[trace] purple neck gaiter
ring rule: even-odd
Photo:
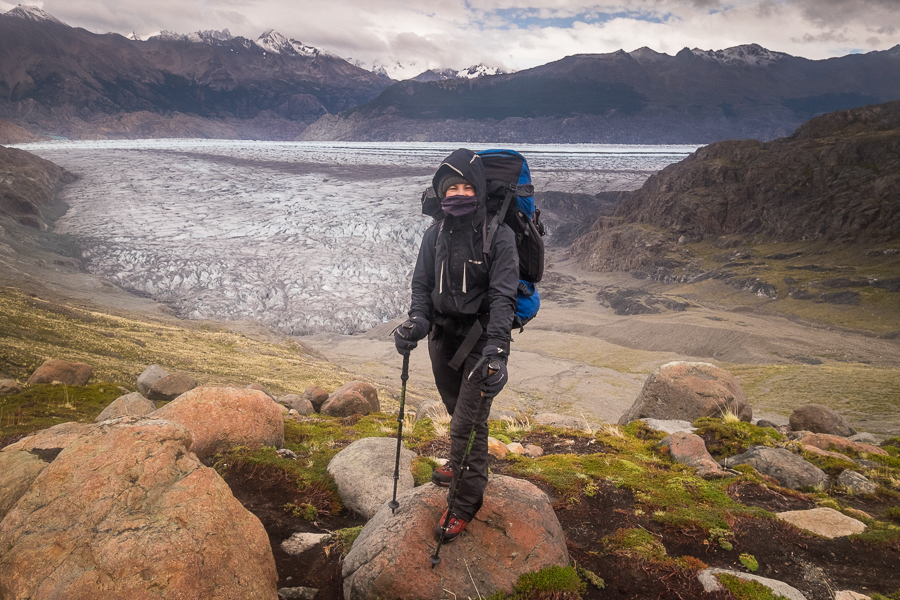
[[[473,212],[477,205],[477,196],[457,195],[446,197],[441,201],[441,207],[444,213],[457,217],[465,215]]]

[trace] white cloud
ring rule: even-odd
[[[272,27],[287,36],[341,55],[370,62],[416,64],[411,70],[439,67],[462,68],[479,62],[515,69],[533,67],[576,53],[602,53],[645,46],[672,54],[684,47],[719,49],[753,42],[774,50],[816,59],[858,51],[890,48],[900,42],[900,11],[895,0],[595,0],[485,0],[470,4],[463,0],[382,0],[331,0],[327,3],[305,0],[159,0],[150,4],[143,0],[41,0],[35,3],[65,22],[97,32],[112,31],[145,35],[165,29],[183,33],[199,30],[228,28],[232,33],[254,39],[263,31]],[[7,10],[15,6],[6,0],[0,0],[0,8]]]

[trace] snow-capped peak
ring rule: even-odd
[[[705,51],[697,48],[690,50],[694,55],[719,62],[726,65],[744,64],[754,66],[765,66],[778,61],[789,56],[788,54],[771,51],[757,44],[748,44],[716,51],[708,50]]]
[[[125,38],[133,41],[143,41],[141,37],[134,32],[133,32],[127,36]]]
[[[461,70],[457,71],[456,77],[464,79],[472,79],[485,76],[503,74],[509,73],[506,70],[494,67],[489,67],[483,64],[477,64]]]
[[[6,13],[6,15],[25,19],[38,22],[48,21],[64,25],[64,23],[40,8],[35,6],[25,5],[20,4]]]
[[[254,43],[264,50],[271,53],[289,55],[300,55],[312,57],[317,56],[324,52],[319,49],[312,46],[305,45],[295,40],[287,38],[276,31],[271,29],[262,33],[259,38]]]
[[[185,35],[179,34],[166,30],[161,31],[158,35],[150,37],[156,37],[168,41],[185,41],[197,43],[205,43],[212,45],[218,43],[227,42],[234,39],[227,28],[221,31],[211,30],[193,32]]]

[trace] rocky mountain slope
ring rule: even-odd
[[[100,35],[68,26],[44,12],[20,7],[0,16],[0,116],[33,132],[73,137],[156,137],[196,135],[204,137],[260,137],[272,139],[292,139],[309,123],[323,115],[351,108],[376,96],[391,80],[354,66],[340,58],[269,31],[253,41],[224,32],[201,32],[185,36],[165,32],[144,42],[114,34]]]
[[[575,55],[538,67],[511,74],[476,79],[429,82],[404,81],[391,86],[372,102],[338,115],[325,116],[304,132],[304,139],[331,140],[454,140],[531,142],[692,143],[751,137],[765,140],[787,135],[807,118],[830,111],[900,98],[900,79],[888,75],[900,67],[900,46],[887,51],[815,61],[767,50],[754,44],[713,52],[686,48],[672,57],[644,48],[631,52]]]
[[[603,216],[573,246],[573,254],[590,269],[602,271],[628,271],[665,284],[698,284],[713,277],[772,300],[788,298],[841,305],[843,326],[869,328],[891,335],[900,325],[896,315],[881,312],[896,304],[895,294],[900,290],[900,137],[900,101],[823,115],[804,124],[792,136],[766,143],[753,140],[721,142],[702,148],[686,159],[650,177],[643,187],[627,196],[612,218]],[[780,306],[796,310],[799,317],[806,311],[796,303]],[[860,307],[856,318],[848,318],[850,307]]]

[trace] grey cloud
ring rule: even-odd
[[[849,21],[860,21],[873,24],[882,23],[886,19],[896,22],[900,22],[900,12],[897,0],[793,0],[794,4],[801,8],[805,16],[813,22],[822,25],[832,25],[843,24]]]

